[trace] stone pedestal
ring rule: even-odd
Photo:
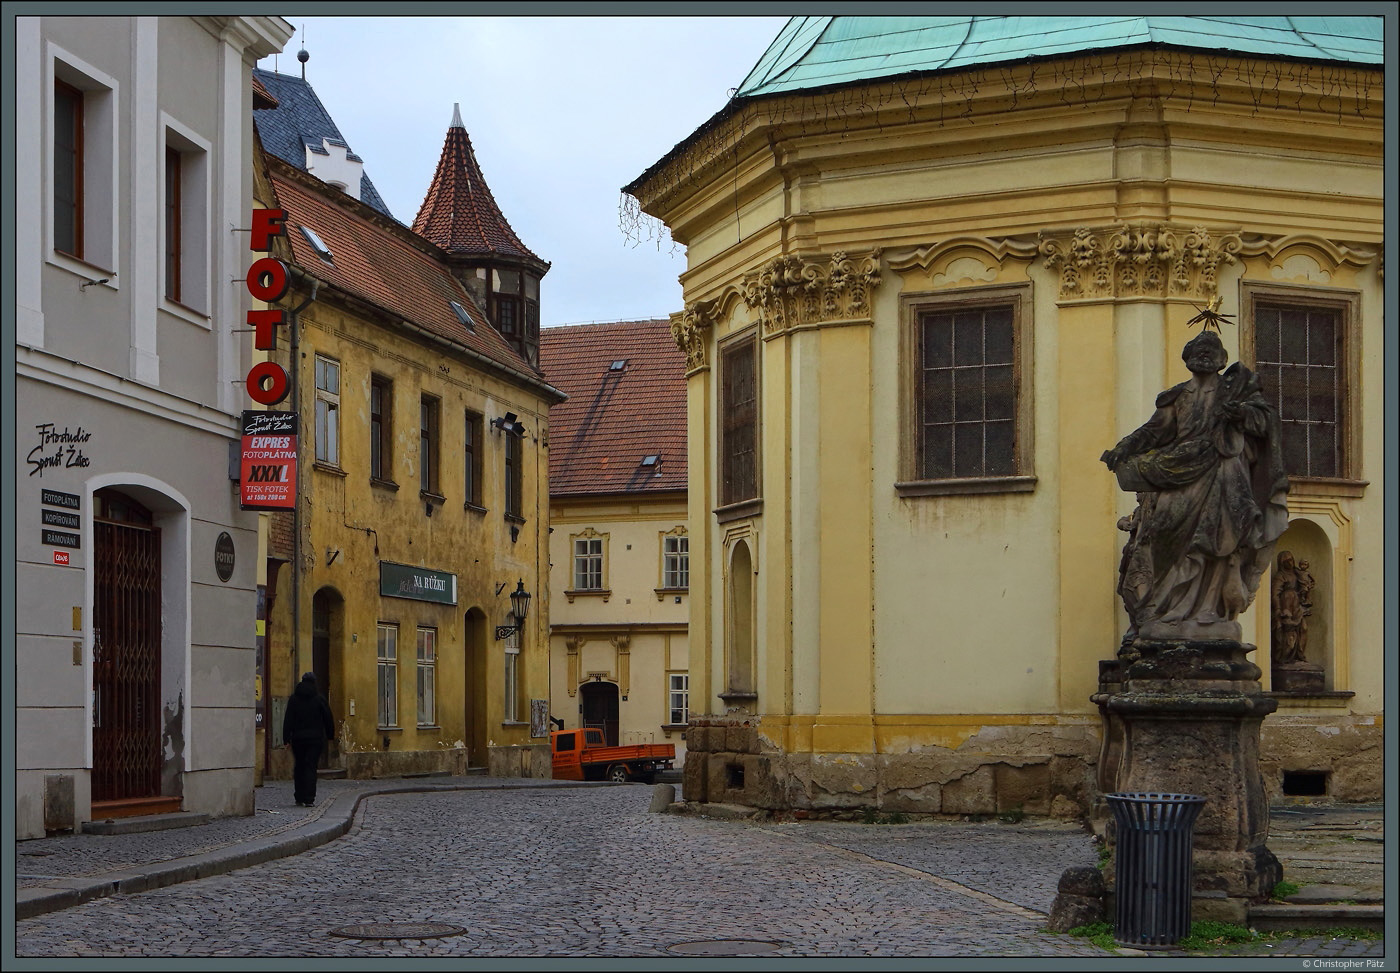
[[[1277,692],[1306,693],[1320,693],[1325,691],[1325,674],[1321,666],[1305,662],[1274,664],[1271,669],[1272,691]]]
[[[1196,917],[1230,919],[1243,915],[1247,904],[1264,900],[1282,876],[1280,864],[1266,846],[1269,823],[1268,803],[1258,763],[1260,728],[1263,718],[1277,709],[1277,702],[1261,693],[1259,668],[1245,657],[1255,647],[1234,640],[1138,639],[1122,649],[1116,664],[1107,664],[1101,674],[1101,692],[1093,697],[1104,717],[1106,766],[1101,768],[1100,785],[1115,792],[1151,792],[1200,794],[1207,800],[1194,829],[1194,885]]]

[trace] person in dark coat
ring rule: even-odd
[[[334,739],[334,722],[327,700],[318,692],[314,672],[306,672],[288,702],[284,717],[283,732],[283,744],[291,748],[294,758],[294,796],[298,806],[312,806],[315,801],[317,782],[317,768],[322,751],[328,740]]]

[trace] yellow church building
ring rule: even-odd
[[[671,322],[688,370],[691,715],[684,798],[778,809],[1080,814],[1092,803],[1101,738],[1095,693],[1099,661],[1114,657],[1128,621],[1115,592],[1124,518],[1133,506],[1099,456],[1150,415],[1155,395],[1188,377],[1179,355],[1197,311],[1219,298],[1227,350],[1260,373],[1282,417],[1291,521],[1276,550],[1308,562],[1314,582],[1306,657],[1322,674],[1308,691],[1273,689],[1280,707],[1264,724],[1261,763],[1269,793],[1371,800],[1382,796],[1383,656],[1383,43],[1380,17],[794,17],[721,110],[625,189],[687,249],[683,309]],[[1270,690],[1271,611],[1268,576],[1242,622]]]

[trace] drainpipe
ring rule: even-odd
[[[293,546],[292,550],[293,570],[291,581],[292,609],[292,635],[293,657],[296,663],[292,674],[294,688],[304,670],[301,649],[301,602],[300,595],[302,568],[301,548],[302,544],[302,458],[298,457],[296,470],[295,499],[293,511]],[[291,268],[293,279],[299,283],[311,282],[311,295],[298,306],[288,312],[288,326],[290,330],[290,362],[292,370],[292,409],[301,427],[301,370],[299,350],[299,314],[316,300],[320,281],[295,268]],[[304,427],[298,436],[304,437]]]

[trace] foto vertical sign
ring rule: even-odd
[[[294,510],[296,501],[298,431],[297,413],[277,411],[244,411],[242,426],[240,477],[240,504],[242,509],[263,510]]]

